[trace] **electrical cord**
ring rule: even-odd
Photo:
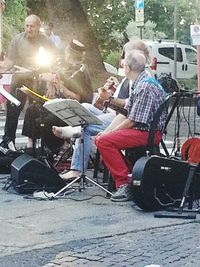
[[[28,195],[24,196],[24,199],[28,199],[41,200],[51,200],[49,201],[62,199],[67,200],[72,200],[77,202],[81,202],[91,200],[93,198],[97,197],[101,197],[107,199],[109,198],[101,195],[97,195],[85,198],[79,199],[71,197],[68,197],[65,195],[58,197],[54,198],[53,196],[51,197],[49,197],[46,193],[46,198],[37,196],[30,196]]]

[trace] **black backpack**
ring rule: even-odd
[[[167,94],[169,94],[174,92],[178,92],[180,91],[179,86],[176,80],[172,78],[170,74],[161,74],[157,79],[157,80],[161,85]]]

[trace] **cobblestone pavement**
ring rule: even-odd
[[[11,194],[0,189],[0,267],[50,267],[54,266],[71,267],[77,266],[96,267],[104,267],[108,266],[125,267],[133,266],[138,267],[143,267],[150,264],[156,264],[162,267],[200,267],[200,216],[198,215],[196,220],[175,219],[161,218],[154,218],[152,213],[146,213],[138,209],[131,203],[116,204],[107,199],[97,197],[90,200],[83,201],[80,199],[90,197],[90,193],[87,191],[83,193],[77,193],[73,196],[83,202],[78,202],[73,200],[39,201],[23,198],[22,196]],[[189,132],[200,132],[200,127],[199,118],[193,120],[193,114],[188,108],[186,112],[181,112],[181,125],[184,125],[180,132],[180,137],[184,140],[186,136],[189,136]],[[177,124],[175,115],[169,124],[166,140],[173,140],[175,134],[178,129],[173,125]],[[17,141],[18,147],[24,145],[25,141],[20,135],[20,129],[19,129]],[[2,128],[5,120],[5,116],[0,117],[1,137],[3,133]],[[18,129],[23,124],[21,119]],[[98,194],[104,195],[99,190]]]
[[[198,220],[194,222],[184,223],[180,225],[173,225],[165,227],[148,229],[141,231],[132,232],[100,238],[73,241],[43,249],[38,250],[34,250],[0,258],[0,266],[5,266],[20,267],[24,266],[31,267],[41,266],[45,267],[60,266],[66,267],[83,266],[91,267],[100,266],[102,267],[107,266],[126,267],[130,266],[143,267],[149,264],[156,264],[165,267],[180,267],[184,266],[191,267],[198,267],[200,264],[200,225]]]

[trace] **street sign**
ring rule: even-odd
[[[135,8],[138,9],[144,9],[144,0],[135,0]]]
[[[136,26],[139,27],[143,27],[144,25],[144,9],[136,9],[135,12],[135,18]]]
[[[144,0],[135,0],[135,20],[137,27],[143,27],[144,25]]]
[[[190,25],[190,32],[192,43],[192,45],[200,45],[200,25]]]

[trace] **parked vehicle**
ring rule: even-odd
[[[158,76],[163,73],[171,74],[174,78],[174,42],[170,41],[148,41],[148,40],[144,42],[149,46],[152,61],[150,65],[151,70]],[[194,48],[192,46],[180,43],[177,43],[177,70],[176,77],[179,79],[189,79],[194,78],[197,74],[197,50]],[[118,75],[122,74],[121,69],[121,65],[118,71]],[[121,60],[123,61],[124,54],[122,51],[122,56]]]

